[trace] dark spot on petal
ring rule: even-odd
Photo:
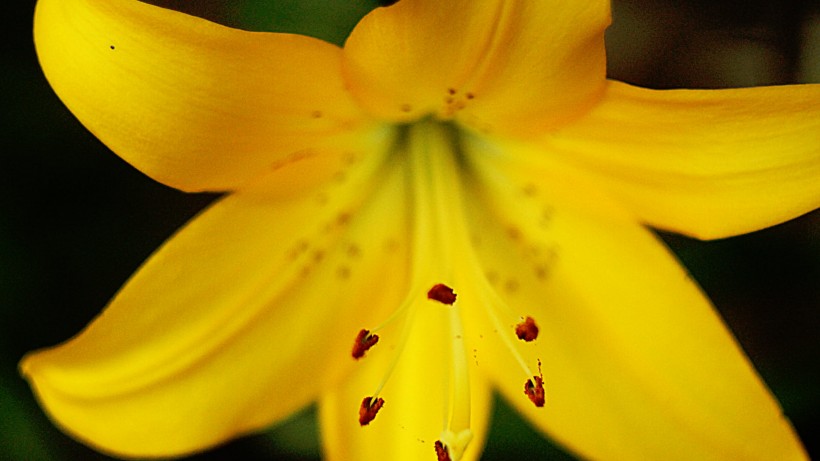
[[[324,257],[326,253],[322,250],[315,250],[313,254],[313,261],[317,263],[321,261]]]
[[[522,189],[522,191],[526,196],[531,197],[535,196],[537,192],[537,188],[534,184],[528,183]]]
[[[499,274],[493,271],[490,271],[485,274],[488,283],[492,285],[496,285],[499,280]]]
[[[357,159],[356,153],[352,152],[346,152],[343,156],[343,162],[347,165],[351,165],[355,163],[356,163]]]
[[[512,226],[507,229],[507,234],[509,238],[515,241],[519,241],[522,237],[522,235],[521,230],[516,227],[512,227]]]
[[[518,291],[519,285],[518,281],[514,279],[509,279],[505,282],[504,287],[505,291],[512,293]]]
[[[547,206],[542,209],[539,221],[539,223],[542,227],[546,227],[550,224],[554,217],[554,212],[555,212],[554,208]]]
[[[336,220],[337,224],[341,226],[346,226],[349,222],[351,217],[350,213],[346,212],[342,212],[337,215]]]
[[[355,244],[350,244],[347,248],[346,253],[348,257],[353,258],[357,258],[361,255],[361,251],[360,247]]]
[[[336,275],[338,279],[342,280],[346,280],[350,278],[351,273],[351,269],[347,266],[339,266],[336,271]]]

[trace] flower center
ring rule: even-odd
[[[430,309],[440,310],[436,315],[444,324],[441,333],[445,338],[428,339],[441,345],[440,357],[446,357],[446,386],[444,390],[443,427],[433,448],[439,460],[458,461],[472,438],[470,381],[477,369],[471,367],[463,319],[472,314],[463,307],[462,299],[467,299],[469,308],[484,307],[498,332],[522,369],[525,395],[537,406],[543,406],[545,398],[542,375],[534,375],[515,347],[514,341],[534,341],[539,334],[535,319],[517,317],[498,295],[487,280],[470,241],[463,199],[463,182],[467,180],[457,129],[453,125],[429,120],[424,120],[408,126],[397,153],[406,168],[413,205],[410,291],[405,300],[383,324],[370,330],[362,329],[354,341],[351,355],[357,360],[365,357],[368,350],[378,344],[380,331],[391,322],[402,322],[396,348],[384,377],[373,394],[364,397],[358,412],[361,426],[370,425],[386,402],[380,395],[403,353],[409,337],[415,317],[428,314]],[[427,299],[420,297],[426,291]]]

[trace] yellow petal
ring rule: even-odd
[[[340,49],[317,39],[288,34],[254,33],[224,27],[204,20],[132,0],[39,0],[35,16],[35,44],[44,73],[59,96],[86,127],[125,160],[158,181],[186,190],[230,190],[293,154],[329,144],[338,145],[346,133],[358,129],[363,122],[361,113],[344,90],[340,75]]]
[[[514,340],[525,362],[534,369],[538,359],[542,364],[547,403],[538,409],[523,394],[524,375],[493,331],[493,323],[476,315],[468,329],[483,331],[484,347],[478,350],[478,359],[510,402],[535,424],[587,459],[806,460],[800,443],[778,405],[698,287],[657,240],[580,177],[566,177],[563,172],[497,160],[501,154],[488,148],[472,151],[483,191],[472,195],[475,223],[481,231],[479,253],[499,292],[517,317],[532,316],[541,330],[533,344]]]
[[[609,21],[609,1],[585,0],[572,3],[540,0],[511,2],[498,0],[477,1],[461,0],[438,2],[430,0],[403,0],[393,6],[374,10],[357,25],[344,47],[344,71],[355,97],[372,113],[394,120],[408,120],[430,112],[446,117],[457,115],[478,128],[511,131],[528,130],[557,123],[585,108],[600,94],[604,85],[605,65],[603,32]]]
[[[44,408],[59,425],[81,440],[105,452],[131,456],[168,456],[199,450],[284,417],[334,385],[354,363],[349,354],[354,332],[366,321],[368,305],[376,313],[382,305],[390,309],[402,296],[406,279],[402,274],[406,245],[401,245],[406,221],[402,219],[403,175],[382,176],[379,157],[341,171],[339,181],[295,197],[283,197],[275,191],[291,172],[277,172],[254,186],[223,199],[183,228],[140,269],[105,310],[85,331],[65,344],[26,356],[20,368],[31,382]],[[381,276],[389,270],[397,277]],[[383,183],[373,182],[375,172]]]
[[[546,137],[546,148],[588,170],[645,222],[653,226],[702,238],[719,238],[745,233],[780,223],[820,207],[820,85],[801,85],[719,90],[647,90],[611,81],[605,97],[590,115]]]
[[[436,460],[434,444],[440,438],[447,416],[446,398],[450,389],[450,371],[447,356],[452,338],[447,327],[448,307],[423,299],[423,304],[415,315],[409,338],[401,350],[401,328],[405,325],[396,325],[380,335],[380,342],[357,364],[353,374],[342,386],[325,395],[320,404],[320,419],[325,455],[329,461]],[[479,459],[487,432],[492,400],[491,392],[485,380],[479,377],[475,368],[471,367],[470,393],[472,437],[461,461],[473,461]],[[400,352],[399,361],[381,393],[385,403],[372,422],[365,426],[359,426],[358,411],[363,398],[372,396],[387,373],[394,355]]]

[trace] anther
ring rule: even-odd
[[[530,342],[534,340],[538,337],[539,330],[533,318],[528,316],[524,321],[516,325],[515,332],[518,338],[523,341]]]
[[[436,284],[428,291],[427,295],[428,299],[432,299],[447,305],[451,305],[455,303],[456,299],[456,295],[453,290],[453,289],[443,284]]]
[[[374,403],[373,397],[365,397],[362,402],[359,411],[359,422],[361,426],[367,425],[374,420],[378,412],[384,404],[384,400],[381,398],[377,398]]]
[[[357,360],[365,355],[365,353],[379,341],[378,335],[370,334],[370,331],[366,329],[362,329],[358,334],[354,342],[352,350],[352,357]]]
[[[451,461],[447,448],[441,441],[437,440],[435,443],[435,449],[437,457],[437,461]]]
[[[533,376],[535,383],[531,380],[528,379],[524,386],[524,392],[536,407],[543,407],[545,403],[545,391],[543,385],[543,376],[541,372],[541,364],[539,359],[538,365],[539,367],[539,376]]]

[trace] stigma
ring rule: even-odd
[[[446,446],[439,440],[437,440],[434,445],[435,450],[437,457],[437,461],[452,461],[449,455],[449,452]]]
[[[434,446],[438,461],[457,461],[461,459],[464,453],[473,437],[473,432],[469,429],[464,429],[457,432],[449,430],[445,430],[440,434],[440,439],[435,442]]]

